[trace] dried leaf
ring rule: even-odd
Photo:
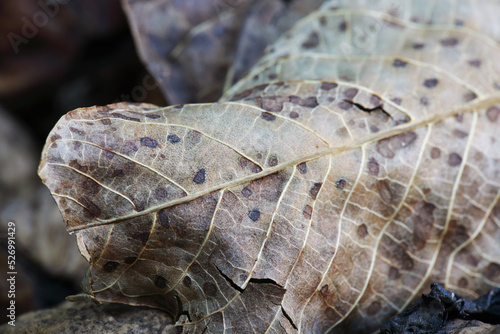
[[[305,18],[276,42],[246,77],[229,89],[220,103],[166,107],[124,104],[78,109],[63,117],[49,136],[38,172],[57,200],[70,232],[76,232],[80,249],[92,263],[86,291],[96,300],[160,307],[174,314],[184,333],[259,332],[277,333],[372,332],[424,291],[430,282],[438,282],[470,299],[500,285],[500,151],[495,137],[500,115],[499,72],[496,60],[498,31],[485,17],[499,10],[497,1],[486,1],[479,6],[472,2],[393,2],[326,1],[321,9]]]

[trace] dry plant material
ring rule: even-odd
[[[500,11],[498,2],[413,1],[396,3],[349,1],[326,1],[319,10],[304,18],[272,45],[247,76],[228,89],[219,103],[180,105],[163,108],[145,104],[117,104],[73,110],[61,119],[49,136],[38,172],[59,205],[69,231],[77,235],[80,250],[91,263],[85,290],[93,300],[159,307],[171,312],[183,333],[280,333],[369,332],[377,329],[435,282],[472,300],[500,285],[500,153],[496,135],[500,121],[500,77],[497,59],[499,34],[491,15]]]

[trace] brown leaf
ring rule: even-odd
[[[445,287],[472,299],[500,284],[500,182],[500,151],[496,145],[497,118],[492,116],[500,104],[497,80],[495,23],[483,24],[488,12],[499,10],[495,1],[477,7],[471,2],[455,11],[453,2],[442,2],[442,7],[430,5],[381,7],[380,3],[326,1],[320,10],[302,20],[273,45],[247,76],[230,88],[219,103],[166,107],[124,104],[78,109],[61,118],[47,141],[39,171],[60,206],[69,231],[77,233],[80,249],[92,263],[87,292],[97,300],[161,307],[175,314],[185,333],[218,332],[233,332],[233,328],[263,328],[274,333],[371,332],[407,305],[431,282],[442,282]],[[480,66],[470,66],[470,59],[480,60]],[[418,8],[433,8],[429,13]]]

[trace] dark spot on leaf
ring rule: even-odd
[[[500,108],[499,108],[496,106],[491,106],[493,107],[489,107],[486,112],[487,118],[488,118],[490,122],[495,122],[498,120],[500,113]]]
[[[50,137],[51,142],[53,142],[57,140],[62,138],[59,134],[55,134]]]
[[[111,160],[112,159],[114,158],[115,154],[113,152],[106,150],[105,153],[105,157]]]
[[[158,211],[157,216],[157,221],[159,224],[161,226],[168,229],[169,228],[171,227],[171,219],[166,210],[165,209],[161,209],[163,210]]]
[[[272,96],[270,97],[258,98],[257,101],[258,106],[262,109],[273,112],[280,112],[283,108],[283,103],[289,100],[285,97],[277,96]]]
[[[268,160],[268,165],[272,167],[277,166],[279,162],[277,157],[273,156],[271,156]]]
[[[77,161],[78,160],[71,160],[68,165],[73,168],[82,172],[85,173],[88,171],[88,168],[85,166],[80,165]]]
[[[328,284],[326,284],[320,289],[320,293],[325,297],[328,296],[329,292],[329,288]]]
[[[79,202],[83,205],[85,209],[84,213],[85,217],[91,219],[100,216],[101,212],[102,212],[99,206],[97,205],[91,200],[87,197],[82,196],[78,198],[78,202]]]
[[[217,289],[216,285],[210,282],[205,282],[203,285],[203,291],[207,296],[211,297],[215,297],[217,293]]]
[[[307,220],[311,219],[312,215],[312,207],[308,205],[306,205],[303,210],[303,215]]]
[[[350,99],[354,98],[357,94],[359,90],[356,88],[350,88],[344,91],[344,96]]]
[[[477,98],[477,95],[473,92],[469,92],[464,95],[464,101],[467,102],[471,101]]]
[[[389,181],[387,180],[380,180],[382,181],[378,181],[376,187],[379,194],[383,202],[387,204],[391,204],[392,198],[392,194]]]
[[[450,154],[448,158],[448,162],[449,166],[453,167],[456,166],[460,165],[462,161],[462,159],[460,155],[454,152]]]
[[[85,132],[81,130],[77,129],[73,127],[69,127],[69,130],[74,133],[78,135],[83,136],[85,135]]]
[[[198,131],[194,130],[188,132],[186,140],[187,140],[189,144],[194,145],[196,145],[200,143],[202,138],[202,134]]]
[[[112,176],[113,177],[121,177],[125,175],[124,171],[121,169],[117,169],[113,171]]]
[[[419,202],[415,207],[415,214],[412,219],[413,221],[413,244],[417,250],[423,249],[428,239],[434,222],[434,218],[433,213],[436,207],[434,204],[426,202]]]
[[[276,73],[272,73],[268,75],[268,79],[273,80],[275,80],[277,78],[277,74]]]
[[[290,113],[290,118],[295,119],[299,117],[299,114],[297,112],[293,111]]]
[[[382,105],[382,100],[379,96],[372,94],[370,98],[370,104],[374,107],[378,107]]]
[[[140,141],[141,145],[141,146],[145,146],[151,148],[155,148],[158,146],[158,142],[156,140],[149,137],[142,137]]]
[[[402,103],[402,99],[400,98],[395,97],[397,98],[393,98],[391,101],[397,105],[401,105]]]
[[[167,198],[168,194],[167,190],[163,188],[156,188],[155,193],[155,198],[159,200],[162,200]]]
[[[408,63],[404,61],[399,59],[396,59],[394,60],[392,65],[397,68],[402,68],[406,67],[406,66]]]
[[[412,46],[412,48],[416,50],[420,50],[424,48],[425,44],[423,43],[413,43]]]
[[[258,209],[254,209],[248,212],[248,216],[251,220],[255,222],[255,221],[259,220],[261,214],[259,210]]]
[[[340,23],[338,27],[339,31],[344,32],[346,31],[348,24],[344,21]]]
[[[191,286],[192,282],[191,278],[188,276],[186,276],[184,277],[182,282],[184,286],[189,288]]]
[[[118,113],[112,113],[111,115],[116,118],[127,120],[129,121],[140,122],[140,119],[126,116],[122,114]]]
[[[372,158],[369,159],[368,164],[368,170],[369,174],[374,176],[378,176],[379,172],[379,164],[376,159],[372,157]]]
[[[316,199],[319,192],[322,186],[322,183],[314,183],[314,184],[311,188],[309,192],[311,198]]]
[[[161,115],[156,114],[144,113],[143,115],[148,118],[153,119],[157,119],[161,117]]]
[[[468,282],[466,278],[465,277],[461,277],[463,278],[460,278],[458,282],[458,286],[461,288],[467,288],[468,284]]]
[[[157,288],[162,289],[164,289],[167,285],[167,281],[164,277],[160,275],[156,275],[156,276],[154,280],[154,284]]]
[[[314,32],[311,32],[306,41],[303,42],[302,45],[303,48],[308,49],[316,47],[319,43],[319,36],[317,32],[313,31]]]
[[[297,96],[290,96],[289,99],[290,102],[304,107],[311,108],[318,106],[318,103],[316,97],[312,96],[305,98],[301,98]]]
[[[391,266],[388,273],[388,278],[391,280],[395,280],[399,278],[400,277],[399,270],[396,268],[392,266]]]
[[[241,192],[242,194],[245,198],[249,198],[253,193],[248,187],[244,187],[246,188],[243,188]]]
[[[132,238],[141,242],[142,245],[145,245],[147,242],[149,238],[149,232],[136,232],[132,234]]]
[[[376,126],[375,125],[371,125],[370,127],[370,131],[373,133],[375,133],[379,132],[379,128]]]
[[[132,142],[128,141],[123,145],[122,149],[125,154],[129,154],[129,153],[138,151],[138,147]]]
[[[341,178],[337,180],[335,184],[336,188],[336,189],[343,190],[345,187],[347,183],[347,181],[343,178]]]
[[[468,63],[471,67],[474,67],[479,68],[480,67],[482,62],[481,61],[480,59],[472,59],[474,60],[469,60]]]
[[[131,257],[126,257],[124,261],[125,264],[130,264],[134,263],[137,259],[137,257],[135,256],[129,256]]]
[[[357,229],[357,235],[362,239],[364,239],[368,234],[367,228],[366,224],[361,224]]]
[[[428,106],[429,102],[428,98],[424,96],[425,97],[421,97],[420,102],[420,104],[424,106]]]
[[[425,87],[431,89],[437,86],[438,82],[439,82],[437,78],[429,78],[431,79],[426,79],[423,84]]]
[[[193,183],[194,182],[197,184],[201,184],[205,182],[206,172],[204,168],[203,168],[198,171],[193,179]]]
[[[457,45],[458,43],[458,39],[454,37],[450,37],[448,38],[442,39],[440,42],[442,46],[448,47]]]
[[[338,86],[338,84],[333,82],[322,82],[320,88],[320,89],[328,91],[334,89]]]
[[[377,314],[381,309],[381,304],[379,303],[381,302],[375,301],[371,303],[367,309],[366,312],[369,316],[373,316]]]
[[[491,263],[486,267],[486,271],[485,273],[488,278],[493,281],[499,278],[500,276],[500,264],[496,263]]]
[[[98,192],[100,188],[100,187],[97,182],[89,178],[87,178],[82,184],[82,188],[85,189],[85,190],[88,195],[95,196]]]
[[[436,159],[440,157],[441,153],[441,150],[439,148],[435,147],[434,146],[431,150],[431,157],[432,159]]]
[[[276,116],[268,112],[262,112],[261,115],[261,117],[267,121],[274,121],[276,118]]]
[[[240,157],[239,162],[239,166],[243,168],[245,168],[248,164],[250,161],[244,157]]]
[[[345,101],[340,101],[338,104],[339,108],[344,109],[342,110],[347,110],[351,108],[352,108],[353,104],[351,102]]]
[[[463,131],[458,129],[454,129],[453,131],[453,135],[458,138],[464,138],[468,136],[468,133],[467,133]]]
[[[111,273],[115,271],[119,265],[119,263],[114,261],[109,261],[105,263],[103,267],[104,271]]]
[[[308,170],[306,162],[303,162],[299,164],[298,163],[297,168],[301,174],[306,174]]]
[[[327,22],[327,20],[325,16],[321,16],[319,19],[320,25],[322,26],[326,26]]]
[[[180,142],[180,138],[175,134],[171,134],[167,136],[167,139],[170,143],[175,144],[179,142]]]

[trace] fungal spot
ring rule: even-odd
[[[438,82],[439,82],[437,78],[435,78],[425,79],[423,85],[427,88],[431,89],[437,86]]]
[[[109,261],[105,263],[103,267],[104,271],[111,273],[115,271],[119,265],[119,263],[114,261]]]
[[[441,150],[439,148],[435,147],[434,146],[431,150],[431,158],[433,159],[437,159],[439,158],[441,154]]]
[[[382,100],[379,96],[372,94],[370,98],[370,104],[374,107],[380,107],[382,104]]]
[[[161,226],[165,228],[170,228],[171,226],[171,219],[166,210],[162,209],[157,214],[157,221],[159,224]]]
[[[377,151],[384,157],[389,159],[394,158],[397,150],[405,148],[411,145],[417,138],[417,133],[413,132],[408,132],[388,138],[383,139],[378,142],[376,146]]]
[[[471,67],[479,68],[480,67],[482,62],[481,61],[480,59],[472,59],[474,60],[469,60],[468,63]]]
[[[347,181],[343,178],[341,178],[337,180],[335,184],[336,188],[336,189],[343,190],[347,183]]]
[[[366,312],[369,316],[373,316],[377,314],[381,310],[381,306],[380,302],[376,301],[375,301],[371,303],[367,309]]]
[[[376,159],[372,157],[372,158],[369,159],[368,164],[368,170],[369,174],[374,176],[378,176],[379,172],[379,164]]]
[[[357,229],[357,235],[362,239],[363,239],[368,235],[367,226],[365,224],[361,224]]]
[[[401,105],[402,103],[402,99],[400,98],[396,98],[398,97],[391,99],[391,101],[397,105]]]
[[[443,39],[440,42],[441,45],[446,47],[450,47],[455,46],[458,44],[458,39],[454,37],[451,37]]]
[[[326,284],[320,289],[320,293],[325,297],[327,297],[329,293],[329,288],[328,284]]]
[[[77,129],[73,127],[69,127],[69,130],[74,133],[78,135],[83,136],[85,135],[85,132],[81,130]]]
[[[77,160],[72,160],[67,164],[71,167],[84,173],[86,173],[88,169],[86,166],[83,166],[78,163]]]
[[[341,108],[343,110],[350,110],[348,109],[352,108],[353,104],[351,102],[345,101],[340,101],[338,104],[339,108]]]
[[[189,132],[186,139],[187,139],[188,143],[192,145],[196,145],[200,143],[202,138],[202,137],[201,133],[195,130]]]
[[[261,215],[260,211],[258,209],[254,209],[248,212],[248,216],[251,220],[255,222],[255,221],[259,220],[259,219]]]
[[[428,106],[429,102],[428,98],[426,97],[422,97],[420,100],[420,104],[424,106]]]
[[[130,154],[130,153],[138,151],[138,147],[132,142],[129,141],[125,143],[124,144],[122,147],[122,151],[126,154]]]
[[[327,22],[327,20],[325,16],[321,16],[319,19],[320,25],[322,26],[326,26]]]
[[[297,112],[293,111],[290,113],[290,118],[295,119],[299,117],[299,114]]]
[[[453,131],[453,135],[458,138],[464,138],[468,136],[468,133],[467,133],[463,131],[458,129],[454,129]]]
[[[500,108],[499,108],[496,106],[492,106],[487,109],[486,114],[489,121],[492,122],[492,123],[497,121],[499,117],[500,113]]]
[[[131,257],[126,257],[124,261],[125,264],[130,264],[134,263],[137,259],[137,257],[135,256],[129,256]]]
[[[312,96],[305,98],[301,98],[297,96],[290,96],[289,99],[290,102],[304,107],[311,108],[318,106],[318,103],[316,97]]]
[[[193,183],[194,182],[197,184],[201,184],[205,182],[206,176],[206,170],[203,168],[198,171],[193,179]]]
[[[132,238],[138,241],[143,245],[145,245],[147,242],[149,238],[149,232],[136,232],[132,234]]]
[[[311,198],[315,200],[316,199],[319,192],[322,186],[322,183],[314,183],[314,184],[311,188],[309,192]]]
[[[217,288],[214,283],[209,282],[205,282],[203,285],[203,291],[205,294],[206,295],[210,297],[215,297],[217,292]]]
[[[423,43],[413,43],[412,46],[412,48],[416,50],[420,50],[424,48],[425,44]]]
[[[375,133],[379,132],[379,128],[376,126],[375,125],[371,125],[370,127],[370,131],[373,133]]]
[[[246,188],[243,188],[241,192],[242,194],[245,198],[249,198],[253,193],[248,187],[244,187]]]
[[[392,65],[397,68],[402,68],[406,67],[406,66],[408,63],[404,61],[399,59],[396,59],[394,60]]]
[[[152,119],[156,119],[161,118],[161,115],[156,114],[152,114],[144,113],[143,115],[148,118]]]
[[[350,99],[354,98],[357,94],[359,90],[356,88],[350,88],[344,91],[344,96]]]
[[[84,216],[89,219],[95,218],[99,216],[101,216],[100,215],[102,211],[101,211],[100,207],[93,202],[87,197],[78,197],[78,202],[80,202],[83,206],[85,210],[84,212]]]
[[[167,281],[164,277],[160,275],[156,275],[156,276],[154,280],[154,284],[157,288],[162,289],[164,289],[167,285]]]
[[[320,88],[321,90],[325,90],[328,91],[334,89],[338,86],[338,84],[333,82],[322,82]]]
[[[167,136],[167,139],[170,143],[175,144],[179,142],[180,142],[180,138],[175,134],[171,134]]]
[[[467,102],[471,101],[477,98],[477,95],[473,92],[469,92],[464,95],[464,101]]]
[[[387,204],[390,204],[392,199],[392,195],[390,187],[389,182],[388,180],[383,180],[378,182],[377,183],[376,188],[383,202]]]
[[[155,148],[158,146],[158,142],[156,140],[149,137],[142,137],[140,141],[141,145],[141,146],[145,146],[151,148]]]
[[[262,109],[267,110],[265,111],[280,112],[283,108],[283,103],[289,100],[285,97],[277,96],[270,96],[272,97],[258,98],[257,100],[258,106]]]
[[[462,277],[463,278],[460,278],[458,282],[458,286],[461,288],[467,288],[468,284],[468,282],[466,278]]]
[[[271,156],[268,160],[268,165],[272,167],[277,166],[279,162],[277,157],[273,156]]]
[[[185,276],[182,281],[182,283],[184,286],[189,288],[191,286],[192,282],[191,278],[189,276]]]
[[[303,210],[303,215],[307,220],[311,219],[312,215],[312,207],[308,205],[306,205]]]
[[[277,78],[277,74],[276,73],[272,73],[268,75],[268,79],[273,80],[275,80]]]
[[[56,142],[54,141],[58,140],[62,138],[59,134],[55,134],[50,137],[51,142]]]
[[[450,154],[448,158],[448,162],[449,166],[453,167],[456,166],[460,165],[462,161],[462,159],[460,155],[454,152]]]
[[[113,152],[106,150],[104,153],[106,158],[111,160],[112,159],[114,158],[115,154]]]
[[[339,31],[344,32],[346,31],[348,24],[347,25],[346,21],[344,21],[340,23],[338,27]]]
[[[159,200],[162,200],[167,198],[168,194],[167,190],[163,188],[156,188],[155,193],[155,198]]]
[[[496,263],[491,263],[486,267],[486,271],[485,273],[488,278],[493,281],[494,280],[498,279],[498,278],[500,275],[500,264]]]
[[[113,172],[111,176],[111,177],[115,178],[113,177],[121,177],[125,175],[124,171],[121,169],[115,169],[117,170],[113,170]]]
[[[423,249],[429,237],[432,227],[434,223],[434,218],[433,213],[436,207],[434,204],[426,202],[419,202],[415,207],[415,214],[413,218],[413,243],[417,250]]]
[[[302,47],[306,49],[314,48],[314,47],[318,46],[319,42],[319,36],[317,32],[313,31],[314,32],[311,32],[307,39],[307,40],[302,43]]]
[[[123,119],[125,120],[137,122],[140,122],[140,119],[126,116],[122,114],[118,113],[112,113],[111,115],[115,118]]]
[[[267,121],[274,121],[276,118],[276,116],[270,113],[266,112],[262,112],[261,115],[261,117]]]
[[[396,268],[391,266],[389,269],[388,276],[389,279],[391,280],[395,280],[399,278],[400,276],[399,270]]]
[[[297,168],[301,174],[306,174],[308,170],[306,162],[303,162],[299,164],[298,163]]]
[[[95,196],[98,192],[100,187],[99,187],[98,183],[91,179],[87,178],[82,184],[82,188],[85,189],[85,190],[88,195]]]

